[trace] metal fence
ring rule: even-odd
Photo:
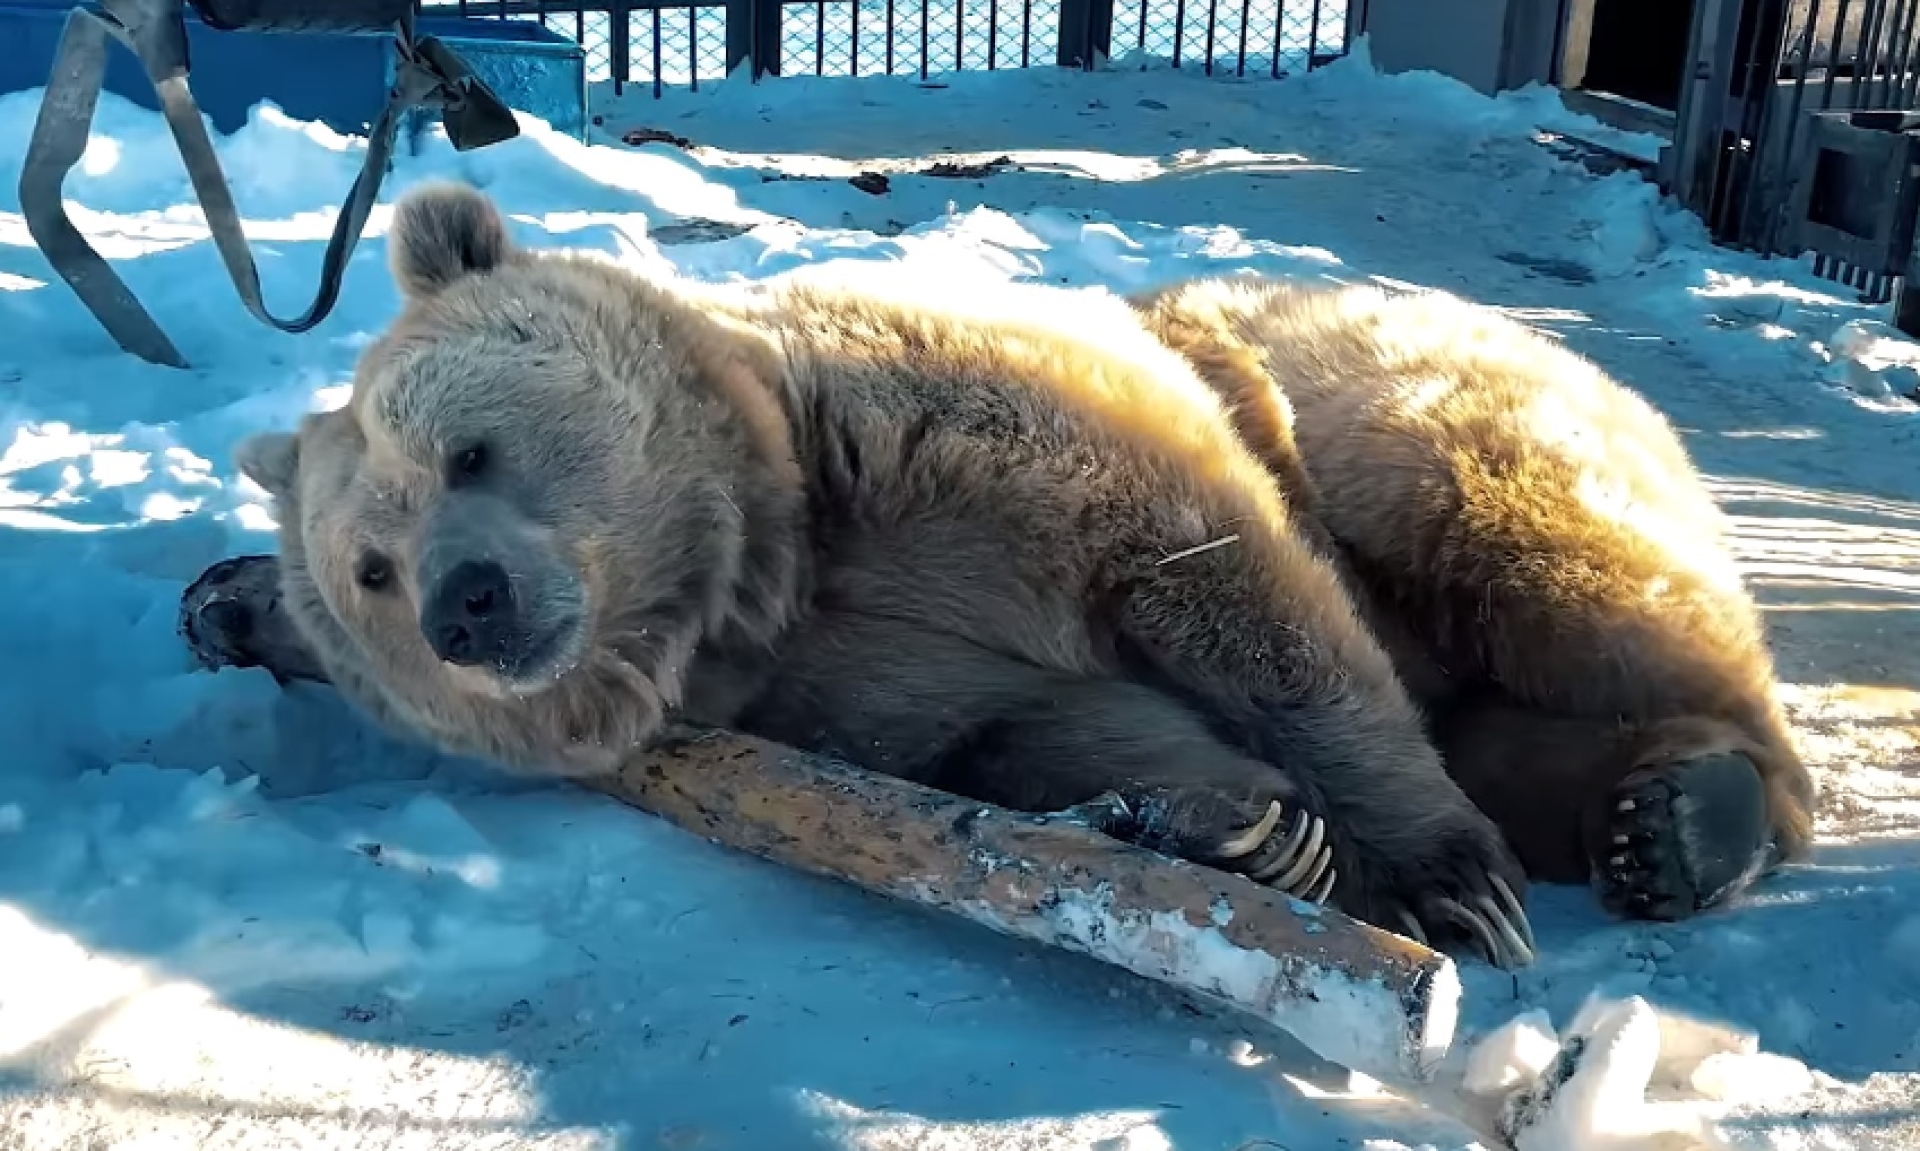
[[[1920,95],[1920,0],[1696,0],[1691,58],[1693,73],[1678,110],[1669,185],[1682,202],[1702,216],[1718,241],[1777,255],[1792,232],[1790,214],[1801,182],[1815,179],[1808,149],[1812,113],[1910,109]],[[1892,297],[1893,278],[1820,255],[1815,271],[1859,290],[1866,299],[1879,303]]]
[[[611,81],[617,92],[629,84],[649,84],[656,96],[669,87],[698,87],[746,65],[752,74],[854,76],[881,74],[918,75],[1050,65],[1083,66],[1101,57],[1142,57],[1212,72],[1277,77],[1311,69],[1345,54],[1349,40],[1349,0],[589,0],[571,5],[527,0],[460,0],[424,5],[427,13],[535,21],[582,44],[591,81]]]

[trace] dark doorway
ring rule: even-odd
[[[1667,111],[1677,110],[1694,10],[1693,0],[1591,0],[1591,33],[1586,52],[1586,65],[1579,87],[1591,91],[1625,97]]]

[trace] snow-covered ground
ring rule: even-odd
[[[1164,72],[967,74],[928,89],[904,79],[793,81],[606,105],[604,139],[588,148],[531,124],[524,139],[461,157],[439,141],[399,165],[385,198],[428,175],[459,174],[500,199],[525,243],[585,245],[707,277],[762,277],[829,260],[899,260],[932,276],[1018,277],[1123,289],[1178,275],[1243,267],[1444,288],[1525,316],[1596,358],[1670,411],[1728,507],[1775,634],[1789,702],[1829,795],[1817,855],[1723,912],[1683,927],[1611,923],[1581,889],[1536,890],[1543,961],[1514,978],[1465,962],[1467,1040],[1513,1023],[1485,1048],[1463,1041],[1440,1083],[1416,1101],[1317,1061],[1288,1041],[1104,967],[738,857],[602,798],[504,778],[382,739],[323,689],[280,690],[263,672],[194,673],[173,626],[181,588],[215,558],[274,547],[260,495],[232,467],[236,439],[340,398],[357,351],[394,311],[377,214],[334,317],[303,338],[249,320],[224,277],[159,119],[109,98],[86,168],[68,183],[77,218],[197,367],[169,372],[119,354],[32,248],[11,193],[36,105],[32,94],[0,98],[0,845],[0,1147],[13,1148],[1001,1148],[1216,1151],[1495,1147],[1494,1115],[1520,1109],[1553,1027],[1594,1032],[1585,1064],[1520,1141],[1526,1151],[1707,1145],[1787,1149],[1920,1145],[1920,662],[1920,413],[1900,395],[1920,384],[1920,352],[1802,265],[1712,250],[1696,224],[1628,174],[1598,179],[1544,145],[1554,130],[1606,136],[1537,91],[1489,101],[1432,76],[1377,77],[1360,57],[1301,79],[1239,83]],[[303,306],[361,145],[267,111],[221,147],[276,310]],[[913,174],[952,154],[1011,163],[978,179]],[[617,143],[641,125],[687,136],[694,148]],[[889,175],[879,195],[847,182],[863,170]]]

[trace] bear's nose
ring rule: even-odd
[[[436,654],[445,661],[462,666],[473,666],[501,659],[516,628],[516,606],[509,577],[503,566],[496,562],[467,560],[456,565],[429,595],[421,617],[421,631]]]

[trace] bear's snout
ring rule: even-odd
[[[434,652],[444,661],[460,666],[490,665],[507,673],[526,658],[530,637],[520,620],[519,608],[508,573],[500,563],[489,560],[463,560],[452,568],[427,595],[420,620],[421,631]]]

